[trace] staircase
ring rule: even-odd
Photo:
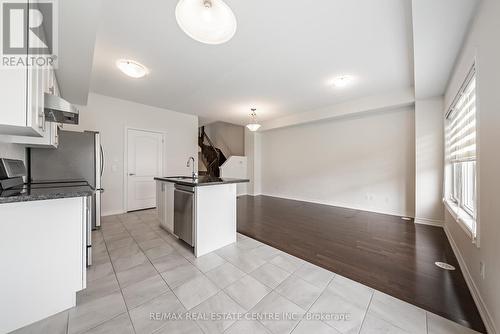
[[[216,177],[220,177],[220,166],[228,159],[221,150],[215,146],[205,132],[204,126],[199,129],[198,139],[198,143],[200,150],[199,156],[202,162],[206,168],[206,172],[204,171],[200,171],[200,174],[204,174]]]

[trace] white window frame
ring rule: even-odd
[[[474,200],[476,197],[476,178],[469,179],[465,174],[471,172],[477,175],[476,161],[472,161],[468,162],[459,162],[451,163],[451,182],[448,200],[466,213],[473,219],[475,218],[475,211],[477,210],[475,202],[470,206],[466,198],[467,194],[471,194],[467,189],[472,188],[472,196]],[[472,170],[468,170],[472,162],[473,164]],[[464,181],[472,181],[472,184],[464,183]]]
[[[458,172],[460,174],[464,173],[465,168],[464,166],[466,162],[458,163],[460,166],[457,171],[456,164],[446,160],[445,175],[445,189],[443,201],[447,209],[458,224],[469,237],[476,246],[479,247],[479,221],[478,217],[479,201],[478,195],[479,179],[478,169],[479,163],[479,121],[478,76],[477,64],[475,61],[467,74],[456,96],[445,115],[445,125],[450,114],[451,110],[457,103],[465,89],[474,77],[476,81],[476,103],[476,157],[474,170],[476,175],[473,186],[474,190],[473,195],[475,199],[474,208],[471,208],[464,203],[464,197],[462,193],[462,185],[460,181],[457,185],[456,180],[463,181],[462,177],[455,178],[454,174]]]

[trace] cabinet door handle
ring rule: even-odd
[[[39,120],[40,122],[38,126],[43,131],[45,131],[45,115],[43,110],[39,112]]]

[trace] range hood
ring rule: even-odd
[[[45,120],[49,122],[53,122],[67,124],[73,124],[75,125],[79,123],[79,112],[77,108],[65,100],[58,96],[50,94],[44,93],[44,106]]]

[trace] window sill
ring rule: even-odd
[[[465,211],[458,206],[453,202],[449,200],[445,199],[443,201],[447,209],[451,215],[458,224],[472,241],[474,243],[476,243],[476,237],[469,228],[470,225],[475,225],[475,220]]]

